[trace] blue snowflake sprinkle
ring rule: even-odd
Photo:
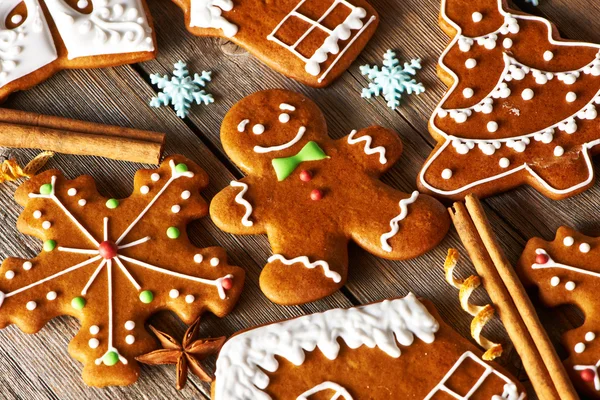
[[[419,94],[423,93],[425,89],[422,83],[418,83],[412,78],[421,67],[420,59],[415,59],[401,67],[394,51],[388,50],[384,56],[383,66],[381,70],[376,66],[372,67],[368,65],[360,66],[361,75],[366,75],[372,82],[365,88],[362,91],[361,97],[366,98],[383,95],[389,108],[396,109],[400,104],[400,100],[403,93],[411,94],[414,93]]]
[[[164,106],[172,105],[180,118],[185,118],[189,113],[189,111],[194,101],[199,105],[203,103],[207,105],[214,102],[213,96],[202,89],[206,86],[206,83],[211,81],[211,71],[202,71],[201,75],[195,74],[193,80],[190,76],[188,69],[187,64],[180,61],[174,65],[173,75],[170,79],[168,75],[153,74],[150,76],[152,84],[156,85],[161,91],[150,101],[150,106],[158,108]]]

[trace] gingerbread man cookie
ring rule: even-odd
[[[598,295],[600,288],[600,264],[597,259],[600,249],[600,239],[586,236],[570,228],[560,227],[553,242],[547,242],[540,238],[530,239],[517,266],[517,271],[525,284],[539,288],[540,299],[547,307],[554,307],[564,304],[574,304],[582,310],[586,319],[582,326],[568,331],[561,338],[569,356],[564,362],[574,384],[588,398],[600,399],[600,339],[595,338],[600,335],[600,319],[595,312],[600,310]]]
[[[360,53],[374,33],[379,22],[378,14],[366,0],[280,0],[267,2],[256,0],[172,0],[185,11],[186,26],[191,33],[198,36],[219,36],[227,38],[249,51],[273,69],[287,76],[314,87],[326,87],[348,68]]]
[[[225,250],[216,247],[203,249],[196,248],[187,240],[186,225],[191,221],[207,214],[208,206],[198,192],[208,185],[208,177],[202,169],[182,156],[168,158],[157,170],[141,170],[136,174],[134,192],[128,199],[106,199],[98,193],[91,177],[85,175],[69,181],[57,170],[47,171],[24,183],[16,192],[16,199],[25,208],[18,221],[18,230],[43,240],[43,251],[32,260],[13,258],[6,259],[0,269],[0,329],[14,323],[27,333],[36,333],[51,319],[60,315],[70,315],[81,321],[81,329],[69,346],[70,355],[84,364],[83,377],[88,386],[129,385],[137,380],[139,367],[134,358],[157,348],[157,344],[143,324],[154,313],[166,309],[174,311],[184,322],[191,324],[206,309],[219,316],[228,314],[237,302],[244,283],[244,270],[228,265]]]
[[[61,69],[105,67],[144,61],[155,58],[155,40],[151,20],[144,0],[1,0],[0,8],[0,100],[17,90],[24,90],[44,80]]]
[[[438,75],[450,88],[432,116],[429,125],[430,133],[439,142],[419,174],[418,184],[422,190],[451,199],[460,199],[470,192],[484,197],[525,184],[529,184],[551,199],[560,199],[579,193],[594,183],[591,156],[600,150],[599,122],[596,105],[600,103],[600,45],[562,40],[554,26],[545,19],[510,10],[504,0],[442,0],[441,27],[454,39],[440,57]]]
[[[399,399],[465,399],[521,400],[527,398],[523,386],[496,365],[481,361],[481,352],[442,321],[431,303],[423,303],[410,293],[406,298],[389,300],[346,310],[337,309],[263,326],[238,333],[226,342],[219,355],[212,395],[212,400],[230,400],[337,399],[341,400],[364,399],[380,400]]]
[[[375,126],[336,140],[329,139],[324,116],[314,103],[302,95],[282,90],[270,90],[256,93],[243,99],[230,110],[222,123],[221,138],[226,153],[248,176],[220,192],[212,201],[210,211],[212,219],[222,230],[235,234],[267,234],[274,253],[261,274],[260,285],[268,298],[279,304],[299,304],[320,299],[338,290],[346,282],[348,262],[348,241],[352,240],[369,252],[380,257],[401,260],[420,255],[437,245],[449,230],[449,218],[443,206],[431,197],[417,193],[408,194],[395,190],[378,180],[401,156],[402,144],[396,133]]]

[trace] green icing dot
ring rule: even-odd
[[[52,184],[45,184],[40,187],[40,194],[45,195],[50,195],[52,192],[52,188],[53,190]]]
[[[175,167],[176,172],[180,174],[188,171],[188,166],[182,162]]]
[[[108,351],[103,357],[103,361],[105,365],[109,366],[113,366],[117,364],[119,360],[119,355],[114,351]]]
[[[86,300],[82,297],[76,297],[72,299],[71,303],[72,307],[78,310],[82,310],[85,306],[86,304]]]
[[[110,209],[114,209],[118,207],[119,206],[119,202],[117,199],[111,198],[106,203],[106,207]]]
[[[46,240],[43,244],[43,250],[49,252],[54,250],[57,244],[55,240]]]
[[[168,237],[172,239],[176,239],[179,238],[180,234],[180,230],[178,228],[174,227],[169,227],[166,232]]]
[[[148,304],[152,302],[154,298],[154,296],[152,292],[148,290],[146,290],[141,292],[139,297],[142,302],[146,304]]]

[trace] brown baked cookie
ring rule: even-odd
[[[314,87],[326,87],[348,68],[357,57],[373,35],[379,22],[378,14],[366,0],[279,0],[266,2],[258,0],[173,0],[185,13],[186,28],[193,34],[199,36],[218,36],[227,38],[247,50],[273,69],[289,77]]]
[[[0,100],[5,99],[11,92],[27,89],[46,79],[61,69],[107,67],[130,63],[145,61],[154,58],[156,53],[155,36],[150,15],[144,0],[1,0],[0,8]]]
[[[487,399],[520,400],[526,397],[524,389],[517,380],[509,375],[499,366],[481,361],[481,351],[443,322],[431,302],[422,303],[411,293],[405,298],[389,300],[347,310],[337,309],[250,329],[236,334],[225,343],[217,359],[216,378],[212,388],[212,400],[230,400],[337,399],[341,400],[364,399],[380,400],[399,399]]]
[[[162,310],[172,310],[189,325],[205,310],[224,317],[235,306],[243,286],[245,274],[242,269],[228,265],[225,250],[216,247],[200,249],[190,244],[186,232],[186,224],[205,215],[208,207],[198,192],[208,185],[208,176],[199,166],[181,156],[169,157],[157,170],[141,170],[136,174],[133,194],[125,200],[107,199],[99,194],[91,177],[81,176],[73,180],[66,180],[58,170],[46,171],[20,186],[14,197],[25,208],[18,221],[19,231],[43,240],[43,251],[32,260],[9,258],[0,267],[0,329],[13,323],[26,333],[36,333],[52,318],[62,315],[75,316],[81,323],[81,329],[69,346],[70,355],[84,364],[83,379],[91,386],[126,385],[137,381],[140,369],[134,358],[155,349],[158,345],[143,325],[152,314]]]
[[[562,40],[556,28],[547,20],[508,9],[503,0],[442,0],[441,26],[453,39],[439,59],[438,74],[449,90],[431,117],[429,130],[438,143],[419,175],[418,184],[421,189],[438,196],[460,200],[469,192],[483,198],[525,184],[529,184],[551,199],[560,199],[579,193],[593,184],[594,176],[591,158],[600,148],[599,122],[596,105],[600,103],[600,45]]]
[[[585,316],[584,325],[568,331],[561,338],[569,356],[564,362],[574,384],[588,398],[600,399],[600,377],[598,369],[600,365],[600,339],[595,338],[600,335],[600,317],[595,314],[600,308],[598,294],[600,290],[600,265],[598,258],[600,247],[600,239],[586,236],[566,227],[560,227],[553,242],[547,242],[540,238],[534,238],[529,240],[517,266],[517,271],[525,284],[539,288],[539,297],[546,306],[555,307],[564,304],[574,304],[582,310]]]
[[[376,126],[356,132],[338,140],[329,139],[324,116],[316,105],[303,95],[283,90],[270,90],[256,93],[238,102],[225,117],[221,130],[221,140],[227,154],[248,176],[220,192],[212,201],[210,210],[211,218],[222,230],[235,234],[267,234],[274,253],[261,274],[260,286],[270,300],[285,305],[306,303],[328,296],[343,286],[347,278],[348,258],[348,241],[352,240],[372,254],[389,259],[407,259],[424,253],[438,244],[449,229],[449,218],[443,206],[431,197],[415,192],[411,195],[395,190],[379,181],[379,177],[395,164],[401,154],[403,144],[396,133]]]

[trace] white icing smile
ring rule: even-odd
[[[266,153],[283,150],[288,148],[292,146],[302,139],[303,136],[307,129],[303,126],[299,128],[299,129],[297,134],[294,139],[284,144],[275,146],[268,147],[256,146],[254,147],[254,151],[261,154]]]

